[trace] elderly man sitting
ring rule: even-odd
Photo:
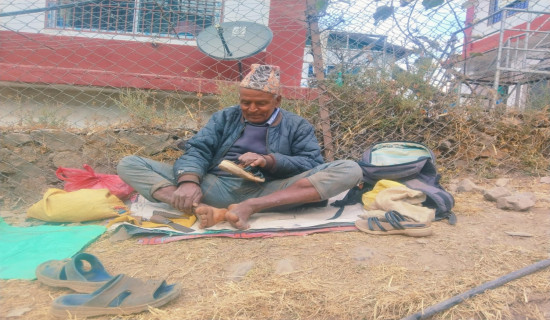
[[[164,202],[185,213],[197,215],[201,229],[209,227],[226,220],[234,227],[240,229],[248,229],[250,215],[269,209],[282,209],[325,200],[353,187],[361,181],[362,171],[356,162],[349,160],[340,160],[328,163],[324,163],[313,126],[305,119],[281,108],[279,70],[277,66],[254,64],[239,86],[239,104],[214,113],[207,124],[185,144],[183,155],[172,165],[137,156],[129,156],[122,159],[117,168],[120,177],[148,200],[155,202]],[[222,159],[258,170],[265,178],[264,182],[252,181],[229,173],[219,168]]]

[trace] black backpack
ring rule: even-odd
[[[448,219],[450,224],[456,224],[456,216],[452,211],[454,204],[454,197],[442,187],[439,182],[441,177],[437,171],[435,154],[428,147],[421,143],[406,141],[390,141],[377,143],[371,146],[363,153],[361,161],[357,161],[363,171],[363,181],[362,186],[357,186],[351,189],[342,200],[336,201],[330,205],[340,208],[336,216],[341,214],[345,205],[360,203],[363,193],[370,191],[379,180],[386,179],[402,183],[411,189],[422,191],[426,196],[426,200],[422,205],[435,209],[435,220]]]

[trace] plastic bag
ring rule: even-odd
[[[80,169],[59,167],[56,172],[56,176],[60,179],[65,181],[64,190],[67,191],[74,191],[82,189],[107,189],[114,195],[123,200],[129,197],[133,193],[134,189],[123,181],[118,175],[108,174],[101,174],[95,173],[93,169],[85,163],[83,166],[84,170]]]
[[[75,222],[99,220],[119,216],[119,214],[129,211],[128,209],[120,199],[112,194],[106,189],[84,189],[72,192],[67,191],[55,188],[50,188],[46,192],[41,200],[31,206],[27,211],[27,216],[41,220],[51,222]]]

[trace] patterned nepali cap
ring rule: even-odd
[[[280,86],[280,66],[267,65],[253,64],[251,66],[251,70],[243,79],[240,84],[241,87],[253,89],[262,91],[274,94],[279,94]]]

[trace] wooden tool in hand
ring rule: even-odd
[[[259,170],[254,173],[251,171],[255,168],[251,167],[246,167],[244,168],[233,162],[228,160],[223,160],[218,166],[220,169],[227,172],[248,180],[258,182],[265,182],[265,179]]]

